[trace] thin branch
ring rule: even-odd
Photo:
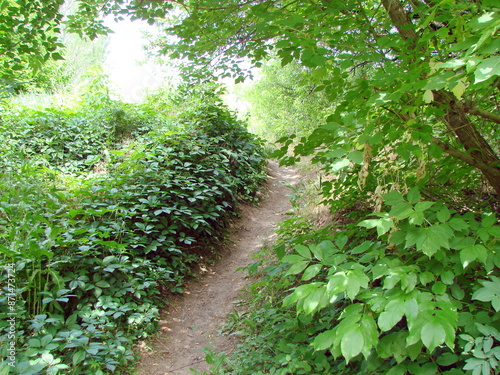
[[[493,167],[482,162],[472,156],[468,153],[459,150],[443,142],[436,137],[432,137],[433,139],[433,143],[439,147],[446,153],[451,156],[463,161],[469,165],[477,168],[482,171],[495,176],[500,177],[500,169]]]
[[[473,115],[479,116],[489,120],[496,123],[500,124],[500,116],[485,110],[476,108],[471,108],[467,110],[467,112]]]
[[[236,4],[221,7],[203,8],[205,7],[190,6],[186,4],[185,3],[185,2],[181,0],[176,0],[178,1],[172,1],[179,5],[183,6],[184,8],[188,8],[188,7],[196,10],[207,11],[215,11],[226,10],[243,7],[244,6],[254,4],[252,3],[260,4],[266,1],[267,0],[250,0],[242,3]],[[277,0],[272,2],[275,3],[279,1]]]

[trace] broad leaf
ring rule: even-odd
[[[330,330],[323,332],[316,336],[313,342],[313,346],[315,350],[325,350],[331,347],[333,344],[336,337],[336,331],[334,330]]]
[[[433,319],[427,323],[422,327],[421,334],[421,339],[423,343],[429,350],[431,352],[439,345],[443,344],[445,340],[446,336],[446,332],[441,323]]]
[[[476,260],[481,261],[479,262],[485,263],[488,256],[488,251],[483,245],[477,244],[479,245],[475,245],[466,247],[460,251],[460,259],[463,266],[465,268],[472,262]]]
[[[382,196],[386,204],[391,205],[395,205],[404,201],[404,198],[400,192],[395,190],[392,190],[391,192],[384,194],[382,194]]]
[[[377,232],[378,236],[380,236],[386,233],[393,228],[394,228],[394,223],[392,219],[388,218],[382,218],[378,219],[371,219],[365,220],[359,223],[358,225],[366,228],[377,228]]]
[[[341,352],[344,357],[348,363],[350,359],[361,353],[363,349],[365,340],[360,326],[356,324],[345,334],[343,336],[341,340]]]
[[[489,79],[492,77],[500,75],[500,56],[494,56],[496,57],[491,57],[484,60],[477,66],[475,73],[475,84]]]

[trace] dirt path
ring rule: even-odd
[[[213,346],[222,351],[230,350],[234,345],[231,338],[218,335],[218,330],[224,325],[227,315],[234,310],[234,303],[238,298],[238,292],[246,285],[245,272],[236,270],[252,262],[251,255],[274,237],[274,226],[285,217],[285,213],[291,208],[288,195],[291,190],[284,185],[293,185],[299,178],[292,169],[278,166],[275,162],[270,162],[268,172],[268,179],[264,192],[264,197],[258,207],[248,205],[242,206],[242,218],[236,221],[231,234],[229,248],[223,252],[220,260],[209,269],[202,269],[203,275],[198,279],[187,284],[185,295],[175,297],[162,315],[160,323],[162,327],[160,336],[148,344],[149,350],[143,350],[136,374],[145,375],[178,375],[191,374],[190,367],[201,372],[209,368],[204,359],[203,347]]]

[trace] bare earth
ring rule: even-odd
[[[230,351],[236,343],[229,337],[219,335],[218,330],[224,325],[227,315],[234,311],[234,303],[238,298],[238,293],[248,282],[245,278],[246,272],[236,270],[253,262],[251,256],[265,244],[273,241],[275,225],[285,218],[285,214],[290,209],[289,190],[285,185],[293,185],[299,180],[294,169],[278,166],[276,162],[270,162],[268,170],[268,180],[259,206],[246,205],[242,207],[242,217],[234,223],[228,248],[221,253],[221,259],[209,268],[200,267],[202,274],[199,279],[188,283],[185,294],[171,299],[169,305],[161,314],[161,334],[143,346],[140,360],[137,365],[137,375],[177,375],[192,374],[190,368],[203,372],[210,367],[204,360],[203,347],[215,347],[221,351]]]

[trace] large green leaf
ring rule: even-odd
[[[346,285],[345,290],[348,297],[353,300],[359,292],[361,288],[366,288],[370,280],[368,276],[360,270],[353,270],[346,273]]]
[[[427,323],[422,327],[421,334],[421,339],[423,343],[429,350],[431,352],[439,345],[443,344],[446,338],[446,333],[441,323],[433,319]]]
[[[485,263],[488,256],[488,251],[483,245],[477,244],[478,245],[468,246],[460,251],[460,259],[463,266],[465,268],[472,262],[476,260],[481,261],[479,262]]]
[[[344,334],[341,340],[341,352],[347,362],[354,357],[359,354],[360,354],[363,349],[365,342],[364,336],[361,328],[359,324],[357,324],[352,326],[350,330]]]
[[[365,220],[359,223],[358,225],[366,228],[377,228],[377,232],[378,236],[380,236],[386,233],[393,228],[394,228],[394,221],[390,218],[381,218],[379,219],[371,219]]]
[[[378,320],[378,324],[379,328],[383,331],[387,331],[393,328],[402,318],[406,311],[407,307],[404,301],[400,299],[396,299],[390,301],[385,308],[383,312],[379,315]]]
[[[430,257],[434,255],[440,248],[449,248],[449,241],[453,234],[449,227],[448,227],[443,224],[420,228],[419,228],[407,233],[407,247],[414,243],[417,249]]]
[[[336,331],[334,330],[329,330],[324,332],[323,332],[316,336],[313,342],[313,346],[315,350],[325,350],[331,347],[332,347],[333,344],[336,338]]]

